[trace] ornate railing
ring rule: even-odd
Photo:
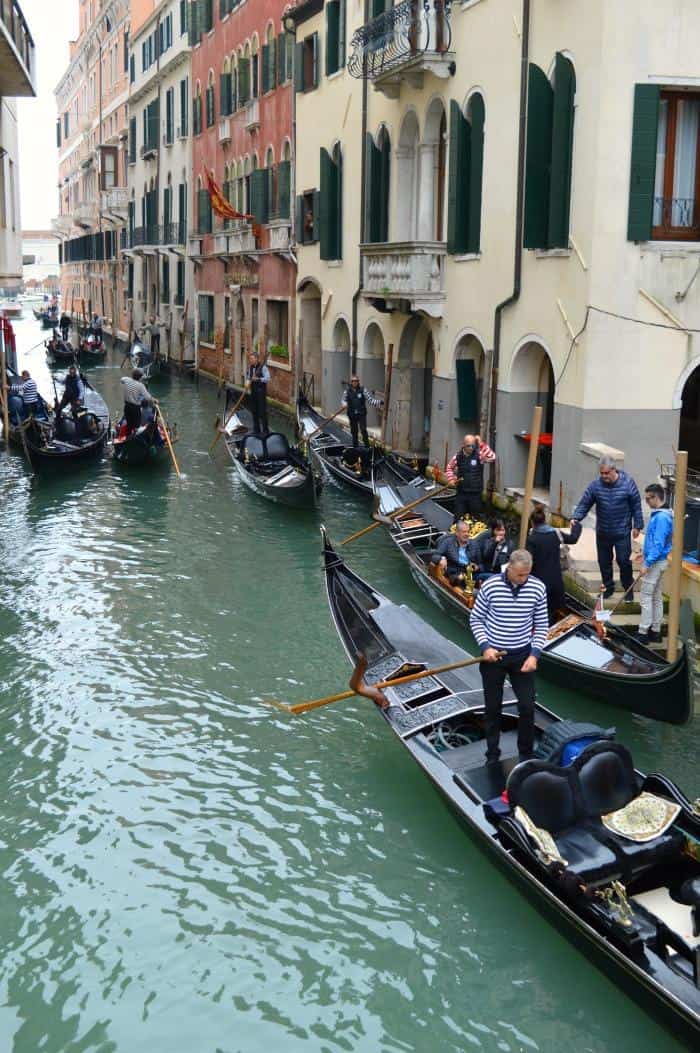
[[[685,228],[694,229],[698,227],[700,219],[695,198],[668,198],[656,197],[654,201],[653,218],[653,226],[663,228],[668,230]]]
[[[374,80],[427,51],[439,54],[449,51],[451,42],[450,8],[452,0],[403,0],[398,5],[378,16],[354,33],[351,43],[351,53],[348,63],[348,69],[353,78]]]

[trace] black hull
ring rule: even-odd
[[[445,752],[438,752],[428,736],[433,726],[443,720],[443,713],[471,715],[478,722],[484,706],[479,687],[480,677],[475,668],[441,675],[437,682],[450,693],[436,702],[429,694],[409,709],[401,704],[401,694],[388,689],[391,709],[378,711],[475,842],[550,920],[646,1011],[650,1011],[694,1050],[700,1041],[700,992],[689,974],[682,974],[657,952],[654,940],[645,932],[642,948],[598,901],[565,889],[529,848],[507,838],[483,808],[486,798],[475,789],[492,778],[481,764],[461,777],[459,767],[447,764]],[[326,588],[332,619],[351,664],[361,652],[368,656],[371,670],[373,663],[401,660],[431,666],[469,656],[406,608],[394,605],[346,567],[323,533]],[[543,728],[560,720],[554,713],[536,705],[537,727]],[[687,807],[682,814],[684,826],[694,837],[700,834],[700,822]],[[504,703],[504,720],[517,721],[515,705]],[[421,725],[421,707],[426,711]]]
[[[249,469],[239,457],[239,450],[235,441],[227,440],[226,446],[237,473],[245,486],[260,496],[284,507],[311,510],[317,508],[319,492],[321,488],[309,463],[291,461],[287,463],[303,476],[292,485],[278,485],[266,482],[264,477]],[[282,463],[279,469],[285,468]]]
[[[112,450],[114,459],[120,463],[132,466],[155,466],[165,462],[166,445],[155,442],[152,437],[133,436],[121,441],[114,440]]]

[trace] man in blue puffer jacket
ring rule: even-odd
[[[596,505],[596,541],[598,558],[605,598],[610,598],[614,591],[613,568],[613,549],[620,571],[620,577],[623,590],[628,591],[634,582],[631,560],[631,536],[636,539],[643,528],[643,519],[640,494],[635,482],[626,472],[617,469],[611,456],[602,456],[599,462],[599,477],[588,486],[574,511],[571,522],[572,530],[575,523],[581,522],[592,507]]]

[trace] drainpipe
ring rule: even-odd
[[[365,65],[362,83],[361,155],[360,218],[360,243],[363,239],[366,203],[366,143],[368,99],[368,82]],[[362,256],[360,251],[359,256],[359,265],[358,286],[352,298],[351,372],[355,373],[357,369],[358,331],[358,305],[362,287]],[[364,0],[363,13],[363,25],[367,26],[369,19],[369,0]]]
[[[530,0],[523,0],[522,25],[521,69],[518,157],[517,166],[517,186],[513,292],[496,306],[494,317],[494,341],[491,368],[491,381],[489,415],[489,445],[495,449],[496,445],[496,418],[501,339],[502,314],[504,309],[518,301],[521,292],[525,174],[525,153],[526,147],[528,68],[529,64]],[[489,485],[489,489],[493,490],[494,482],[494,473],[492,469]]]

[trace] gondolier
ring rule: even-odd
[[[141,425],[141,405],[146,404],[151,404],[152,400],[150,393],[141,380],[143,375],[140,369],[134,369],[130,377],[122,377],[121,382],[124,394],[124,417],[130,433],[135,430]]]
[[[76,408],[83,401],[85,393],[85,387],[75,365],[71,365],[64,379],[64,390],[60,401],[56,405],[56,414],[59,415],[65,406],[70,405]]]
[[[466,434],[463,440],[462,446],[449,462],[446,469],[446,475],[449,482],[456,486],[457,490],[454,509],[455,521],[467,515],[472,516],[480,514],[483,509],[484,464],[496,462],[496,454],[478,435]]]
[[[25,369],[21,372],[21,377],[11,385],[8,400],[8,408],[12,423],[17,424],[31,416],[43,415],[43,405],[39,395],[36,383],[31,377],[29,371]]]
[[[260,361],[260,355],[256,352],[250,352],[247,375],[247,384],[250,394],[251,407],[253,416],[253,432],[265,436],[268,432],[267,405],[267,386],[270,380],[270,373],[268,367]]]
[[[531,574],[532,556],[524,549],[515,549],[501,574],[488,579],[479,590],[470,618],[470,626],[484,659],[480,667],[483,685],[485,706],[486,763],[498,761],[504,683],[508,676],[518,702],[518,752],[521,761],[533,756],[534,737],[535,673],[540,655],[545,645],[548,627],[546,587]]]
[[[358,375],[353,375],[342,399],[342,405],[346,407],[354,447],[358,446],[358,434],[361,430],[364,445],[369,447],[369,438],[367,430],[367,404],[377,408],[383,405],[383,399],[367,392],[361,384]]]
[[[64,311],[61,316],[59,324],[63,341],[67,342],[69,336],[71,324],[71,317]]]

